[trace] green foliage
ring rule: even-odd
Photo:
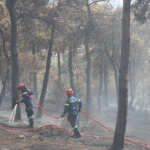
[[[139,22],[143,24],[145,22],[149,19],[150,19],[150,1],[148,0],[136,0],[133,4],[133,10],[135,17],[135,19]]]

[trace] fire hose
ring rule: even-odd
[[[0,127],[1,128],[7,129],[10,130],[25,131],[30,131],[39,129],[44,127],[53,126],[57,126],[55,127],[66,129],[64,128],[61,126],[54,124],[47,124],[49,125],[45,125],[40,127],[29,129],[18,129],[12,128],[1,126]],[[148,149],[149,149],[149,145],[147,143],[136,141],[131,140],[127,138],[124,138],[125,141],[133,143],[142,147],[144,147]],[[99,122],[83,111],[81,111],[81,112],[90,118],[95,122],[97,123],[106,129],[113,133],[115,133],[114,131],[105,126]],[[36,104],[44,113],[53,118],[58,118],[56,119],[61,118],[63,117],[56,117],[51,115],[42,108],[34,99],[27,94],[25,94],[35,102],[33,103],[37,103]],[[80,135],[88,137],[101,138],[108,138],[113,139],[113,137],[98,136],[90,135],[82,134]],[[70,132],[73,132],[67,129],[66,130]],[[65,116],[67,116],[66,114]]]

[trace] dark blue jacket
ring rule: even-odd
[[[69,115],[77,115],[78,114],[78,110],[77,109],[81,109],[82,105],[82,104],[81,100],[73,96],[71,96],[66,100],[64,110],[64,116],[67,112]],[[79,104],[79,108],[78,107]]]
[[[23,95],[23,100],[21,100],[22,103],[23,101],[25,105],[31,105],[29,106],[33,107],[33,103],[32,99],[27,96],[28,95]],[[33,93],[31,90],[25,88],[24,92],[28,92],[26,93],[30,96],[34,94]]]

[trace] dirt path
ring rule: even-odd
[[[106,138],[102,138],[82,137],[78,139],[70,138],[71,133],[68,133],[66,130],[55,127],[50,126],[48,127],[32,131],[24,132],[26,131],[13,131],[0,128],[0,150],[39,150],[98,150],[96,149],[103,150],[107,150],[111,147],[112,139]],[[128,120],[127,124],[126,137],[132,140],[136,140],[150,144],[150,132],[147,127],[144,117],[144,113],[139,116],[139,114],[135,112],[128,112]],[[85,134],[101,136],[113,137],[113,134],[86,117],[84,114],[79,114],[79,120],[78,125],[82,134]],[[25,128],[28,123],[24,109],[22,109],[22,121],[14,124],[9,124],[8,120],[11,112],[11,109],[3,107],[0,111],[0,125],[7,126],[14,128]],[[110,108],[104,108],[103,114],[100,116],[92,116],[97,120],[111,129],[114,130],[115,128],[117,112],[116,113],[116,108]],[[67,123],[66,119],[53,119],[43,114],[43,118],[39,120],[35,120],[35,126],[37,127],[48,124],[55,124],[63,126],[65,128],[67,128]],[[124,146],[124,150],[140,150],[145,149],[129,142],[125,142]],[[72,130],[69,124],[68,129]],[[61,113],[55,114],[57,117]],[[36,108],[35,111],[36,113]]]

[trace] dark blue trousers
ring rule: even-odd
[[[70,118],[70,123],[73,129],[74,129],[74,133],[76,133],[80,130],[79,129],[77,126],[77,115],[70,115],[71,119]]]
[[[26,105],[26,108],[27,116],[29,120],[29,122],[30,124],[34,122],[33,114],[34,114],[33,110],[33,106],[31,105]]]

